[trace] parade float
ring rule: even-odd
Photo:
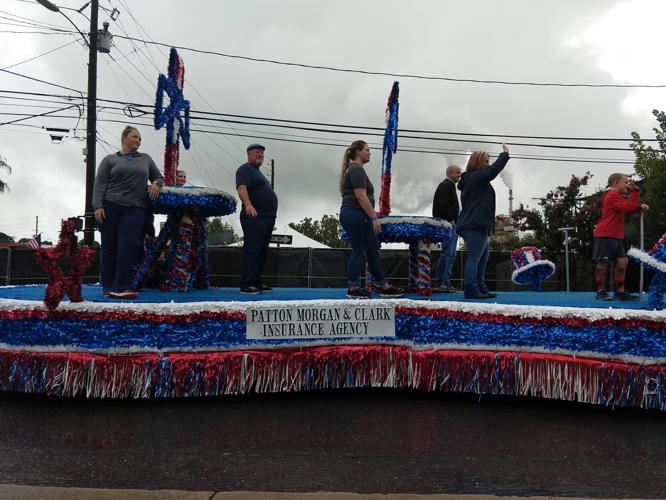
[[[428,255],[419,253],[420,243],[444,240],[447,226],[428,219],[390,218],[386,202],[381,204],[383,241],[406,241],[409,232],[416,250],[415,292],[401,299],[348,300],[343,289],[277,288],[270,294],[243,296],[235,289],[212,289],[206,284],[205,226],[199,223],[206,216],[234,212],[235,200],[207,188],[178,190],[168,184],[151,208],[170,217],[139,270],[139,276],[151,268],[150,258],[166,252],[167,280],[159,290],[144,290],[136,302],[105,299],[99,286],[81,286],[81,272],[91,255],[68,246],[70,226],[64,224],[59,251],[43,255],[51,277],[48,285],[0,287],[0,390],[58,397],[105,398],[163,398],[363,388],[379,388],[545,398],[608,406],[666,410],[666,312],[646,309],[643,303],[595,303],[592,293],[500,292],[494,301],[465,300],[458,294],[423,296],[429,282]],[[173,108],[168,113],[175,134],[167,133],[167,153],[172,155],[176,129],[187,131],[187,114],[180,124],[184,103],[173,105],[183,93],[176,62],[174,85],[163,83],[170,90]],[[390,178],[390,154],[382,172],[382,191],[388,193]],[[649,257],[663,264],[663,252],[655,250]],[[397,132],[397,85],[395,97],[395,124]],[[518,266],[528,271],[528,258]],[[156,120],[164,108],[156,105]],[[530,252],[534,263],[542,259]]]

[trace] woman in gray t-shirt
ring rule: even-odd
[[[364,141],[359,140],[352,143],[343,155],[339,185],[342,198],[342,203],[340,211],[340,223],[349,236],[352,247],[352,252],[348,262],[348,286],[347,297],[352,298],[370,298],[369,292],[360,287],[360,277],[363,270],[365,257],[367,257],[368,267],[378,286],[382,297],[397,297],[401,295],[401,291],[386,282],[379,254],[379,242],[376,235],[381,231],[381,225],[374,210],[374,188],[366,173],[364,165],[369,162],[371,154],[368,144]]]
[[[151,157],[138,151],[141,144],[141,135],[136,128],[129,126],[123,130],[121,137],[122,145],[121,150],[104,158],[98,167],[93,190],[93,206],[95,217],[101,233],[101,282],[104,294],[113,298],[131,299],[137,297],[138,293],[130,288],[133,268],[136,265],[143,237],[145,216],[148,198],[154,199],[158,197],[164,179]]]

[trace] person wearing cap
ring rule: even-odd
[[[278,199],[268,180],[259,169],[263,162],[265,147],[257,143],[247,146],[247,162],[239,167],[236,172],[236,187],[242,203],[240,219],[244,237],[241,284],[240,293],[245,294],[257,294],[270,291],[273,289],[262,282],[261,278],[268,251],[271,236],[275,223],[278,205]]]

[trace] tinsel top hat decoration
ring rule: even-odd
[[[666,234],[665,232],[652,249],[647,252],[637,248],[631,248],[626,254],[655,272],[652,278],[647,294],[647,309],[660,310],[665,308],[663,297],[666,292]]]
[[[512,275],[512,281],[517,284],[531,284],[534,291],[541,291],[541,282],[551,276],[555,271],[555,266],[553,262],[543,259],[540,250],[533,246],[518,248],[512,252],[512,259],[515,269]]]

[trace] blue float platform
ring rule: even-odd
[[[237,288],[213,288],[205,290],[194,289],[188,292],[164,292],[154,289],[144,289],[137,300],[125,301],[104,297],[99,285],[84,285],[82,293],[85,299],[92,302],[127,303],[163,303],[168,302],[183,303],[229,301],[282,301],[337,300],[346,299],[346,290],[341,288],[276,288],[271,292],[255,295],[242,295]],[[632,310],[645,308],[646,300],[633,302],[609,301],[596,301],[594,292],[535,292],[529,291],[507,292],[497,292],[497,298],[476,300],[466,299],[461,291],[454,293],[438,293],[426,298],[416,294],[405,294],[404,299],[423,300],[431,302],[452,302],[487,303],[533,306],[552,306],[574,308],[626,309]],[[12,299],[36,301],[43,300],[46,285],[31,285],[21,286],[0,287],[0,299]]]

